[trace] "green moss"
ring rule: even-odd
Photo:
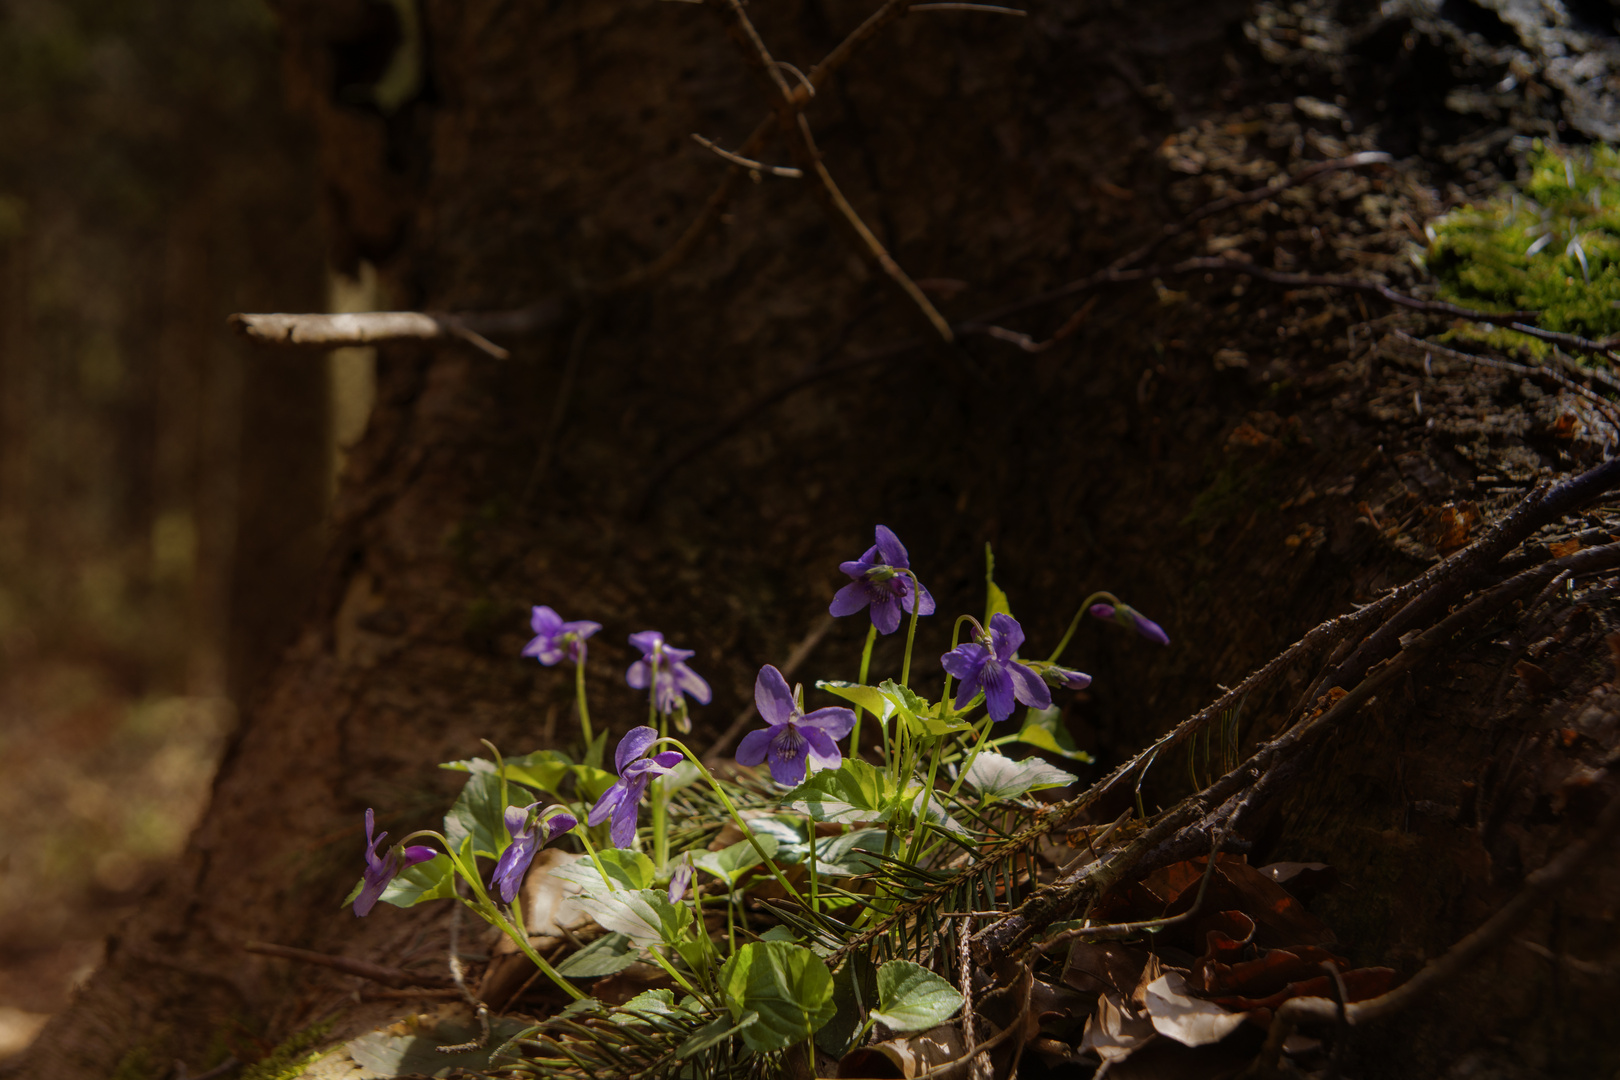
[[[1534,310],[1541,312],[1540,325],[1547,329],[1603,338],[1620,330],[1620,154],[1613,147],[1599,146],[1586,150],[1545,146],[1536,142],[1530,177],[1521,187],[1484,204],[1462,207],[1435,222],[1427,263],[1440,282],[1442,299],[1489,311]]]
[[[120,1059],[111,1076],[111,1080],[158,1080],[158,1069],[154,1066],[152,1050],[147,1046],[141,1045],[130,1050]]]
[[[238,1075],[239,1080],[294,1080],[325,1052],[314,1048],[325,1039],[337,1022],[338,1016],[335,1014],[292,1035],[264,1058],[242,1070]]]

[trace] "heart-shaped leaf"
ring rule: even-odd
[[[987,750],[979,753],[965,773],[965,779],[977,789],[986,800],[1010,800],[1037,789],[1066,786],[1077,778],[1037,757],[1017,761]]]
[[[962,1006],[964,998],[949,982],[926,968],[909,961],[895,960],[884,964],[878,969],[877,980],[879,1007],[871,1012],[871,1017],[897,1033],[927,1030],[949,1020]]]
[[[760,941],[742,946],[727,960],[720,973],[720,987],[733,1021],[739,1024],[750,1013],[758,1013],[758,1020],[740,1031],[744,1044],[757,1051],[780,1050],[810,1037],[836,1013],[832,998],[833,980],[825,962],[806,947],[780,942]]]

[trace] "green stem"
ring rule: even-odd
[[[1098,590],[1085,599],[1071,621],[1066,632],[1046,663],[1055,663],[1067,647],[1084,615],[1094,603],[1101,601],[1110,603],[1116,607],[1120,606],[1120,601],[1111,593]]]
[[[661,871],[668,859],[667,799],[664,775],[654,776],[651,782],[652,824],[654,851],[654,865]],[[668,714],[660,714],[658,730],[661,739],[668,739],[669,718]]]
[[[592,861],[610,892],[618,891],[617,890],[588,835],[588,827],[583,820],[576,823],[575,831],[578,835],[589,857]]]
[[[903,662],[901,685],[909,687],[909,672],[912,656],[916,628],[918,622],[920,605],[918,601],[921,594],[921,586],[915,574],[907,568],[899,571],[911,579],[913,590],[912,597],[913,601]]]
[[[529,943],[527,934],[502,918],[498,911],[492,911],[493,922],[514,941],[529,960],[556,985],[575,1000],[583,1000],[588,996],[573,985],[550,965]]]
[[[915,817],[913,834],[906,858],[907,863],[915,864],[925,833],[925,825],[927,812],[933,801],[934,787],[944,736],[938,736],[933,740],[930,766],[927,780],[922,792],[921,803]]]
[[[950,648],[947,652],[953,651],[958,647],[961,630],[964,622],[971,623],[976,627],[980,627],[977,621],[970,615],[963,615],[958,617],[953,626]],[[943,691],[941,699],[942,703],[950,701],[952,677],[948,671],[945,674]]]
[[[982,722],[978,738],[975,742],[967,759],[953,784],[949,790],[949,796],[954,797],[957,793],[973,763],[985,744],[990,730],[995,722],[987,716]]]
[[[658,947],[654,946],[646,950],[658,965],[685,990],[694,997],[702,997],[698,990],[663,956]]]
[[[817,840],[815,820],[806,814],[808,841],[808,853],[809,885],[811,908],[814,915],[819,916],[819,902],[816,845]]]
[[[721,800],[732,820],[739,828],[785,891],[801,906],[809,906],[796,888],[789,882],[776,863],[764,849],[754,832],[742,818],[727,794],[709,770],[697,756],[679,740],[665,737],[657,741],[653,746],[668,743],[681,752],[695,767]],[[653,752],[651,746],[647,753]]]
[[[467,866],[444,838],[439,838],[445,842],[446,852],[456,872],[469,884],[474,894],[473,900],[462,898],[462,902],[484,919],[505,933],[536,966],[544,974],[571,997],[578,1000],[587,996],[572,985],[533,949],[524,931],[520,930],[521,912],[516,906],[512,910],[519,923],[518,927],[503,916],[484,888],[482,881],[475,868]]]
[[[500,787],[500,813],[504,816],[505,809],[509,805],[508,794],[508,782],[504,770],[504,759],[493,743],[486,739],[480,739],[481,743],[491,752],[495,759]]]
[[[577,707],[585,746],[587,753],[594,742],[592,726],[590,720],[587,701],[584,672],[585,662],[583,655],[576,664],[576,687]]]
[[[872,651],[877,633],[876,625],[872,625],[868,629],[862,655],[858,680],[858,684],[866,685],[869,672]],[[855,710],[855,720],[850,745],[853,756],[859,756],[861,725],[864,711],[858,703]],[[887,757],[887,749],[885,745],[884,752]]]

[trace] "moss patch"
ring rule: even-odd
[[[1585,149],[1546,146],[1536,142],[1530,177],[1522,186],[1482,205],[1462,207],[1435,222],[1426,263],[1439,280],[1443,299],[1489,311],[1537,310],[1541,327],[1599,338],[1620,332],[1620,160],[1620,152],[1606,145]]]
[[[305,1071],[324,1052],[314,1048],[324,1040],[336,1024],[338,1016],[333,1015],[295,1033],[259,1061],[242,1070],[238,1080],[292,1080]]]

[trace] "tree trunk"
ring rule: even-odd
[[[523,752],[568,729],[568,675],[519,660],[530,604],[605,623],[589,672],[600,721],[621,734],[643,707],[623,682],[628,633],[654,626],[687,647],[716,690],[700,730],[717,733],[747,700],[758,665],[781,661],[821,618],[839,575],[881,522],[902,536],[942,615],[980,608],[984,543],[1036,650],[1060,636],[1082,595],[1108,587],[1167,626],[1174,646],[1153,653],[1087,624],[1072,653],[1097,679],[1068,722],[1107,766],[1167,729],[1315,624],[1409,577],[1461,541],[1449,531],[1465,503],[1491,517],[1542,476],[1594,459],[1597,446],[1559,418],[1589,413],[1572,398],[1374,342],[1395,326],[1380,300],[1214,273],[1121,283],[1007,319],[1007,328],[1058,343],[1030,352],[991,335],[927,345],[930,325],[827,208],[814,177],[746,182],[690,256],[652,288],[593,293],[672,246],[730,166],[688,136],[736,148],[771,110],[773,89],[717,7],[620,0],[582,4],[424,3],[421,79],[409,82],[411,30],[386,3],[281,3],[294,90],[321,133],[334,263],[377,262],[398,306],[429,311],[512,310],[558,294],[586,297],[576,314],[499,362],[460,344],[383,346],[376,411],[344,479],[319,605],[233,742],[184,865],[115,940],[105,967],[39,1041],[26,1075],[104,1076],[132,1053],[201,1063],[211,1042],[275,1041],[340,1007],[355,980],[238,951],[257,939],[394,964],[438,959],[442,911],[384,909],[361,923],[336,906],[360,870],[361,814],[374,805],[392,834],[435,823],[452,790],[434,764],[476,753],[481,736]],[[961,320],[1091,273],[1206,200],[1375,141],[1300,109],[1243,31],[1246,3],[1043,4],[1025,20],[965,11],[914,12],[871,42],[818,93],[808,114],[830,171],[862,219],[949,320]],[[1319,753],[1250,856],[1329,860],[1347,885],[1320,908],[1356,961],[1411,972],[1495,910],[1581,824],[1583,803],[1558,785],[1614,739],[1610,720],[1578,720],[1606,693],[1608,600],[1596,595],[1539,615],[1420,672]],[[1447,997],[1357,1041],[1364,1075],[1433,1076],[1472,1055],[1546,1070],[1615,1064],[1599,1036],[1613,984],[1575,984],[1566,968],[1511,943]],[[1434,206],[1420,175],[1387,169],[1337,172],[1174,239],[1165,261],[1218,250],[1233,235],[1267,266],[1351,273],[1332,241],[1355,235],[1373,270],[1399,278],[1405,245]],[[806,72],[872,10],[853,0],[806,0],[750,10],[774,56]],[[1595,964],[1612,960],[1616,874],[1609,868],[1525,935]],[[806,674],[853,679],[864,629],[842,622],[812,652]],[[1181,759],[1152,774],[1143,796],[1165,806],[1186,791]],[[1245,743],[1273,730],[1292,698],[1245,707]],[[344,1011],[339,1032],[361,1032],[400,1008],[386,1000]],[[918,631],[924,672],[949,643],[943,616]],[[1552,704],[1512,671],[1526,654],[1552,674]],[[885,638],[873,659],[877,678],[898,671],[900,640]],[[766,164],[809,166],[776,137],[757,152]],[[1550,734],[1587,725],[1597,750]],[[262,365],[308,362],[265,352]]]

